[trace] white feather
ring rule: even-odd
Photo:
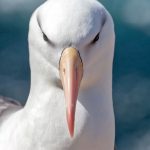
[[[31,67],[31,87],[29,96],[26,104],[24,108],[9,115],[8,119],[3,121],[0,127],[0,149],[5,150],[76,150],[114,150],[115,129],[112,96],[112,66],[114,50],[114,43],[115,39],[113,22],[111,17],[107,11],[98,1],[92,0],[49,0],[39,7],[33,14],[30,22],[29,37],[30,67]],[[75,135],[73,139],[70,138],[67,127],[65,109],[64,92],[60,83],[59,70],[58,68],[60,56],[64,48],[69,47],[70,46],[74,47],[79,50],[84,66],[84,74],[79,93],[77,105],[75,127]],[[91,43],[95,37],[100,31],[100,39],[94,44]],[[43,38],[43,32],[51,42],[47,43]]]

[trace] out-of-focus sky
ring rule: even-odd
[[[127,0],[123,1],[119,0],[100,0],[110,12],[114,18],[116,34],[116,43],[114,65],[113,93],[116,118],[116,139],[118,150],[150,150],[150,0]],[[0,95],[8,96],[20,100],[23,104],[26,101],[29,90],[29,81],[30,79],[28,57],[28,45],[27,41],[28,29],[28,25],[30,17],[35,8],[41,4],[45,0],[0,0]]]

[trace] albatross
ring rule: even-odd
[[[115,132],[115,123],[112,96],[112,69],[115,38],[113,21],[111,16],[102,4],[96,0],[47,0],[35,10],[30,20],[28,41],[29,43],[29,55],[31,74],[31,85],[29,95],[25,106],[21,106],[12,100],[2,97],[0,99],[0,149],[3,150],[114,150]]]

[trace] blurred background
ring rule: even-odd
[[[115,57],[114,62],[113,91],[114,103],[116,118],[116,141],[118,150],[150,150],[150,0],[127,0],[123,1],[119,0],[101,0],[101,2],[109,11],[112,15],[115,23],[116,39]],[[18,100],[24,104],[28,96],[29,90],[30,76],[29,72],[28,51],[27,34],[28,36],[28,26],[30,17],[35,8],[41,4],[45,0],[0,0],[0,95],[8,96]]]

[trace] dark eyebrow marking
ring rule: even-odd
[[[103,27],[106,21],[106,17],[107,19],[106,14],[106,12],[105,14],[103,9],[101,13],[102,17],[102,25],[101,23],[102,27]]]
[[[40,30],[41,28],[41,25],[40,20],[38,16],[37,15],[37,20]],[[41,31],[42,31],[43,30],[41,30]]]
[[[37,21],[40,29],[43,35],[43,39],[47,42],[53,47],[55,47],[56,46],[54,42],[51,41],[43,31],[41,25],[41,23],[39,22],[41,22],[38,16],[37,17]]]

